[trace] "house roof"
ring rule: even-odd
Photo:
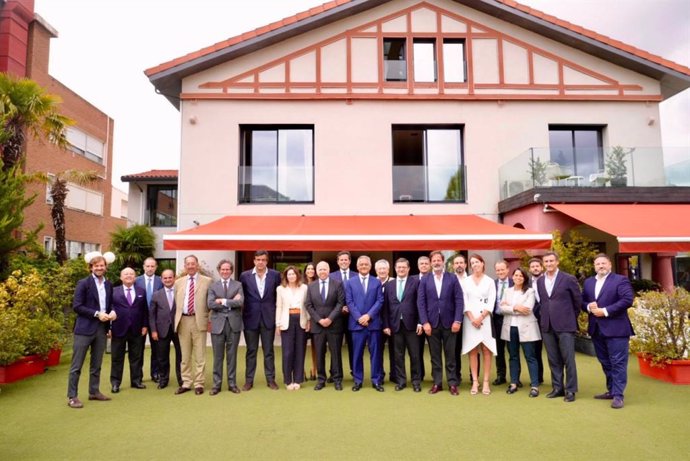
[[[148,181],[164,181],[177,180],[178,176],[178,169],[155,169],[144,172],[126,175],[121,177],[121,181],[125,182]]]
[[[453,0],[457,2],[605,60],[656,79],[661,82],[663,96],[667,98],[690,87],[690,68],[574,24],[512,0]],[[179,94],[181,90],[181,80],[185,77],[327,24],[375,7],[391,0],[334,0],[228,39],[145,70],[145,74],[160,93],[168,98],[179,109]]]

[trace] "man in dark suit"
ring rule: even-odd
[[[559,261],[557,255],[553,252],[547,252],[542,259],[546,270],[545,274],[537,280],[537,286],[540,302],[540,324],[543,341],[547,351],[547,356],[551,373],[553,389],[546,398],[564,397],[564,402],[573,402],[578,388],[575,358],[574,337],[577,330],[577,318],[582,300],[578,283],[574,276],[558,270]],[[566,379],[564,385],[564,374]]]
[[[350,278],[357,278],[357,272],[350,270],[351,258],[350,252],[346,250],[342,250],[337,254],[336,258],[338,269],[330,274],[330,278],[340,281],[343,285],[343,290],[346,283]],[[335,321],[340,324],[335,328],[342,328],[347,349],[349,375],[353,374],[353,345],[351,332],[348,327],[349,319],[349,310],[347,305],[342,305],[341,314]],[[339,374],[343,377],[343,363],[341,360]],[[331,368],[331,378],[335,371]]]
[[[414,392],[421,392],[421,378],[419,366],[419,348],[418,344],[423,330],[419,320],[417,305],[417,290],[419,283],[418,279],[409,278],[410,265],[408,260],[404,258],[399,258],[394,265],[397,277],[387,282],[384,292],[383,319],[383,333],[392,338],[390,344],[394,353],[394,362],[396,382],[395,390],[400,391],[406,387],[407,378],[405,367],[405,350],[407,349],[410,361],[411,380]]]
[[[500,338],[503,325],[503,315],[501,314],[500,305],[505,298],[508,288],[514,284],[509,276],[508,263],[504,259],[496,262],[494,267],[496,276],[495,282],[496,288],[496,302],[492,318],[493,326],[496,338],[497,354],[495,359],[497,376],[493,383],[495,385],[506,384],[506,363],[505,358],[506,342]],[[518,377],[520,373],[520,367],[518,362]],[[518,387],[522,387],[522,383],[518,382]]]
[[[267,267],[269,259],[268,251],[263,250],[257,250],[254,256],[254,268],[243,272],[240,277],[245,299],[243,312],[244,332],[246,344],[246,360],[245,383],[242,390],[247,391],[252,390],[256,368],[258,347],[260,338],[263,351],[264,369],[268,387],[274,390],[279,390],[275,380],[275,370],[274,347],[276,308],[276,290],[281,282],[280,273]]]
[[[168,386],[170,374],[170,343],[173,343],[175,351],[175,367],[178,386],[182,386],[181,365],[181,359],[182,355],[179,340],[174,330],[174,323],[176,308],[174,294],[175,272],[171,269],[165,269],[160,276],[164,287],[153,294],[149,311],[149,324],[152,337],[157,348],[157,356],[159,360],[159,378],[157,388],[162,390]]]
[[[313,346],[316,350],[317,362],[317,383],[314,388],[318,391],[324,388],[327,380],[325,364],[325,360],[327,345],[331,355],[331,369],[335,390],[342,391],[342,359],[343,327],[342,322],[337,321],[341,316],[341,311],[345,303],[345,295],[342,282],[329,277],[330,268],[327,262],[322,261],[317,264],[316,269],[318,280],[311,283],[308,287],[305,306],[311,318],[311,331],[313,335]]]
[[[352,334],[353,344],[353,367],[354,385],[351,389],[356,392],[361,389],[363,382],[363,360],[364,350],[367,345],[370,356],[370,365],[372,384],[375,389],[380,392],[384,392],[383,381],[383,375],[382,354],[380,354],[382,321],[380,312],[383,304],[383,295],[381,284],[378,279],[369,275],[372,265],[369,256],[363,255],[357,259],[358,276],[349,280],[345,285],[346,302],[350,312],[348,327]]]
[[[610,259],[606,254],[598,254],[593,261],[596,275],[585,280],[582,299],[582,310],[589,313],[589,322],[588,333],[592,338],[597,357],[601,364],[606,378],[607,392],[594,396],[598,400],[612,400],[611,407],[615,409],[624,408],[624,393],[627,382],[627,370],[629,351],[629,339],[634,333],[627,311],[632,305],[634,294],[630,281],[626,277],[611,272],[612,266]]]
[[[539,312],[540,308],[539,297],[537,289],[537,281],[541,276],[543,272],[543,267],[541,258],[537,257],[533,257],[528,261],[528,266],[531,277],[530,282],[530,287],[535,291],[535,304],[533,309],[533,313],[539,322],[540,317]],[[538,365],[538,379],[540,384],[544,382],[544,367],[542,350],[543,348],[543,340],[534,341],[535,347],[535,353]]]
[[[207,301],[210,312],[211,336],[214,361],[213,362],[213,386],[210,392],[211,396],[219,394],[222,384],[223,359],[226,355],[227,367],[228,390],[236,394],[240,392],[236,382],[236,375],[237,353],[242,327],[242,317],[241,308],[244,301],[244,297],[241,283],[230,278],[233,273],[233,265],[231,261],[224,259],[219,262],[217,268],[222,280],[212,283],[209,289]]]
[[[423,278],[418,289],[418,307],[419,317],[429,341],[432,370],[433,385],[428,393],[435,394],[442,390],[443,372],[443,358],[445,358],[446,377],[451,395],[458,396],[458,377],[456,369],[455,349],[459,334],[464,313],[464,304],[462,288],[455,275],[445,272],[444,255],[439,251],[435,251],[430,254],[432,274]]]
[[[420,283],[424,277],[431,273],[431,264],[429,256],[420,256],[417,261],[418,274],[410,277],[416,279]],[[425,345],[428,341],[428,337],[424,334],[422,334],[419,339],[419,352],[420,374],[420,379],[423,383],[425,376],[425,358],[424,360]]]
[[[78,397],[78,384],[86,353],[90,350],[89,400],[106,401],[111,399],[99,391],[100,381],[100,373],[103,356],[105,351],[110,321],[116,317],[111,313],[112,297],[112,285],[104,277],[107,266],[105,258],[99,255],[91,257],[88,262],[91,275],[79,281],[76,286],[73,302],[73,309],[77,315],[74,329],[73,352],[68,381],[68,407],[73,408],[82,408],[83,404]]]
[[[464,256],[461,254],[456,254],[452,260],[452,265],[453,271],[461,285],[467,278],[469,276],[467,272],[467,263]],[[461,375],[461,366],[462,336],[459,335],[456,342],[455,356],[458,379],[458,383],[462,382]],[[469,377],[471,383],[472,381],[472,377],[470,372]],[[477,363],[481,362],[481,360]]]
[[[143,377],[143,349],[148,327],[148,309],[146,305],[146,294],[143,289],[133,286],[136,274],[133,268],[126,268],[121,271],[120,277],[123,285],[113,289],[113,298],[112,309],[116,312],[117,318],[112,321],[111,328],[112,337],[111,342],[112,361],[110,379],[113,393],[118,393],[122,380],[125,354],[127,350],[130,372],[131,388],[143,389],[147,387],[142,383]]]
[[[144,274],[136,277],[134,285],[146,291],[146,295],[147,307],[150,313],[153,294],[158,290],[164,287],[160,277],[156,275],[157,263],[154,257],[149,257],[144,260],[143,266]],[[159,378],[159,360],[157,356],[157,348],[152,337],[152,333],[149,329],[150,357],[150,373],[152,381],[158,382]]]

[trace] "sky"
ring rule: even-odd
[[[50,74],[115,120],[113,184],[126,192],[128,186],[120,181],[120,176],[155,169],[175,169],[179,167],[180,113],[162,96],[157,94],[143,72],[148,68],[319,5],[327,0],[35,0],[35,11],[58,31],[58,38],[51,41]],[[690,0],[520,0],[524,4],[686,66],[690,66]],[[690,144],[690,89],[661,104],[662,145],[686,149],[670,149],[666,164],[687,160]]]

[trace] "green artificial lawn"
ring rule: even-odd
[[[212,397],[208,394],[211,382],[211,349],[207,349],[206,392],[198,397],[193,392],[175,396],[175,378],[167,389],[159,391],[149,379],[145,390],[130,389],[127,370],[121,391],[109,402],[88,402],[88,356],[82,374],[79,393],[85,408],[78,410],[67,408],[66,387],[70,354],[63,354],[61,365],[24,381],[0,387],[0,460],[33,459],[115,459],[119,460],[194,459],[310,460],[315,459],[415,459],[419,460],[544,459],[608,460],[627,459],[687,459],[690,455],[690,387],[664,383],[640,375],[636,358],[631,356],[625,409],[611,410],[609,401],[594,400],[592,396],[605,390],[603,375],[596,358],[577,353],[580,392],[574,404],[544,397],[550,390],[548,368],[539,398],[528,398],[528,386],[509,396],[503,386],[494,386],[492,395],[469,395],[468,365],[464,356],[461,394],[455,398],[446,391],[429,396],[430,376],[424,381],[422,393],[414,393],[410,387],[397,393],[387,381],[384,394],[375,391],[367,379],[361,392],[351,392],[352,379],[345,379],[343,392],[336,392],[331,384],[316,393],[310,380],[298,391],[287,391],[282,384],[280,349],[275,348],[280,391],[271,391],[265,383],[260,352],[254,390],[235,395],[228,392],[225,380],[222,393]],[[101,377],[101,390],[109,396],[110,355],[105,356]],[[244,347],[239,348],[238,385],[244,384]],[[145,375],[148,379],[148,349],[146,353]],[[524,362],[522,381],[528,383]]]

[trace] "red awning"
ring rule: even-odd
[[[258,249],[277,251],[335,251],[346,249],[354,251],[393,250],[425,250],[437,248],[448,249],[549,249],[552,238],[551,234],[537,233],[504,225],[473,215],[416,215],[412,216],[227,216],[212,222],[173,234],[164,235],[164,249],[169,250],[228,250],[251,251]]]
[[[551,207],[575,219],[616,237],[619,243],[619,252],[625,253],[644,252],[679,252],[690,251],[690,204],[561,204],[551,205]]]

